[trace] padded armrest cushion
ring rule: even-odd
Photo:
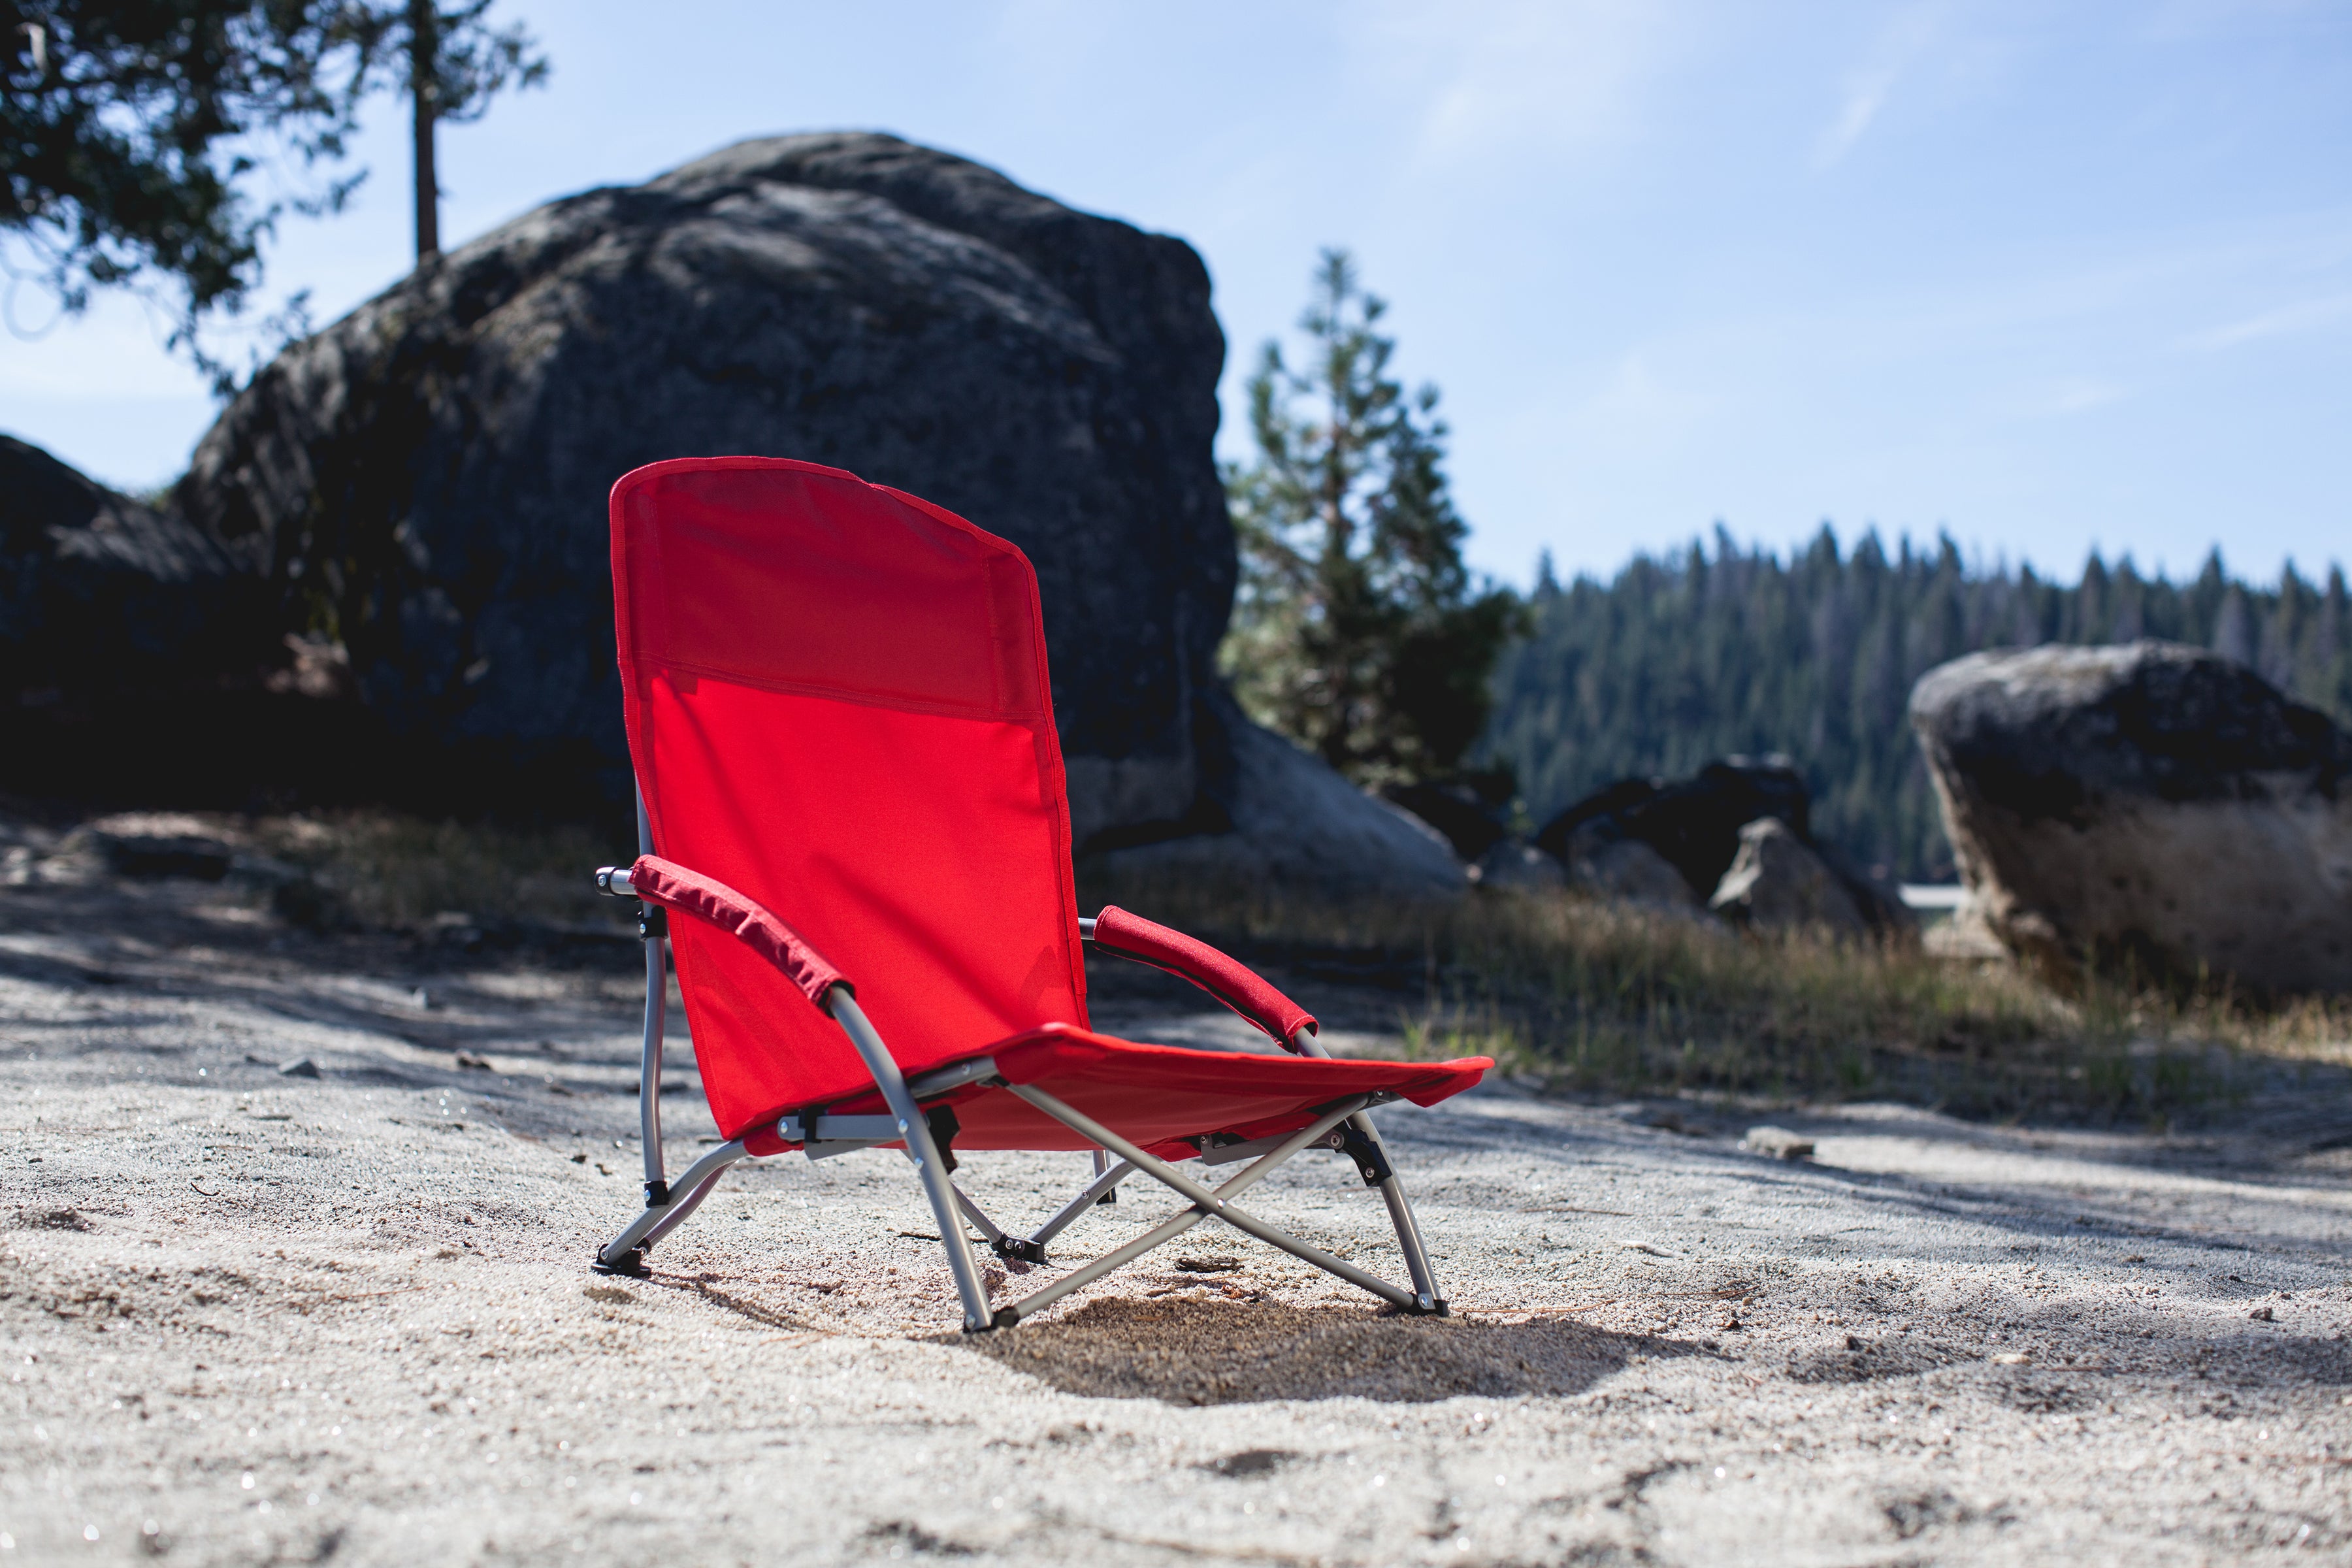
[[[836,984],[854,994],[854,988],[844,975],[778,917],[755,901],[726,885],[656,856],[641,856],[631,868],[630,885],[638,896],[663,908],[699,919],[734,935],[783,972],[814,1004],[824,1009],[828,991]]]
[[[1298,1030],[1317,1025],[1311,1015],[1240,962],[1199,941],[1113,906],[1105,907],[1095,921],[1092,941],[1101,948],[1171,973],[1198,985],[1290,1050]]]

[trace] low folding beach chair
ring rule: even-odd
[[[1015,547],[925,501],[806,462],[729,457],[662,462],[625,476],[610,497],[619,665],[638,795],[639,858],[595,873],[601,889],[640,900],[646,984],[640,1091],[646,1206],[595,1258],[606,1271],[642,1271],[647,1250],[686,1219],[735,1161],[801,1150],[811,1161],[876,1147],[903,1150],[933,1211],[970,1332],[1012,1324],[1213,1216],[1415,1314],[1446,1310],[1402,1189],[1367,1110],[1399,1099],[1427,1106],[1471,1087],[1492,1063],[1480,1058],[1428,1065],[1330,1059],[1307,1013],[1240,963],[1203,944],[1112,907],[1089,921],[1076,915],[1062,759],[1055,733],[1034,573]],[[1280,1231],[1237,1205],[1244,1192],[1306,1149],[1338,1150],[1383,1198],[1412,1279],[1404,1289]],[[1271,1037],[1287,1054],[1225,1052],[1131,1043],[1088,1028],[1082,942],[1188,978]],[[1002,1258],[1045,1265],[1055,1237],[1135,1174],[1157,1180],[1182,1200],[1180,1212],[1013,1303],[992,1310],[964,1221]],[[1003,1229],[950,1180],[961,1154],[998,1149],[1090,1153],[1094,1174],[1058,1212],[1024,1236]],[[660,1131],[667,948],[675,960],[700,1076],[723,1143],[667,1182]],[[1178,1165],[1248,1164],[1214,1187]]]

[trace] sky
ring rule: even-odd
[[[1065,203],[1187,238],[1206,258],[1229,347],[1221,452],[1244,456],[1241,384],[1263,340],[1292,331],[1320,247],[1346,246],[1390,310],[1402,374],[1440,386],[1473,564],[1521,584],[1548,549],[1560,570],[1602,573],[1713,530],[1783,549],[1831,524],[1841,537],[1951,534],[1967,551],[2073,578],[2092,549],[2181,576],[2218,545],[2232,570],[2262,579],[2352,559],[2352,5],[2284,0],[1757,5],[1741,0],[1104,5],[1096,0],[893,5],[502,0],[494,15],[528,23],[553,61],[552,81],[440,138],[446,248],[551,198],[598,184],[635,183],[743,137],[810,129],[883,129],[980,160]],[[0,426],[118,486],[150,487],[177,474],[216,407],[144,306],[121,296],[63,321],[35,288],[13,288],[0,340]],[[412,260],[404,117],[380,99],[354,151],[373,173],[343,216],[287,222],[269,251],[262,307],[299,288],[323,324],[397,279]]]

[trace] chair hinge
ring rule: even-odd
[[[644,1184],[647,1208],[667,1207],[671,1202],[670,1187],[665,1179],[654,1179]]]
[[[1037,1265],[1047,1263],[1046,1248],[1043,1244],[1024,1238],[1005,1235],[998,1237],[989,1244],[992,1251],[1001,1258]]]
[[[1366,1186],[1377,1186],[1393,1177],[1394,1173],[1381,1144],[1349,1123],[1343,1123],[1339,1131],[1339,1147],[1356,1164]]]
[[[925,1119],[934,1144],[938,1151],[945,1173],[951,1175],[958,1168],[959,1163],[952,1150],[952,1143],[960,1130],[960,1123],[951,1107],[944,1105],[931,1107],[925,1114]]]
[[[648,941],[667,937],[668,933],[668,924],[666,910],[655,905],[641,903],[638,915],[638,932],[640,939]]]

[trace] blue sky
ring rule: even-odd
[[[1531,4],[842,5],[504,1],[548,46],[553,81],[442,136],[445,240],[456,245],[548,198],[598,184],[634,182],[743,136],[808,128],[880,127],[978,158],[1066,202],[1189,238],[1208,259],[1230,344],[1225,447],[1238,450],[1238,382],[1264,337],[1291,327],[1318,246],[1348,245],[1391,310],[1405,374],[1440,384],[1454,432],[1452,471],[1478,565],[1521,583],[1544,547],[1567,569],[1603,571],[1725,522],[1737,537],[1784,546],[1830,521],[1842,534],[1951,531],[1966,547],[2072,576],[2091,547],[2184,574],[2218,542],[2233,568],[2261,577],[2352,557],[2352,5],[2285,1],[1936,5],[1582,0]],[[0,425],[118,484],[152,484],[178,471],[213,406],[138,305],[121,299],[45,331],[47,301],[18,289],[0,346]],[[397,279],[410,256],[404,122],[383,100],[358,150],[374,174],[346,216],[289,225],[269,257],[272,290],[308,287],[323,322]]]

